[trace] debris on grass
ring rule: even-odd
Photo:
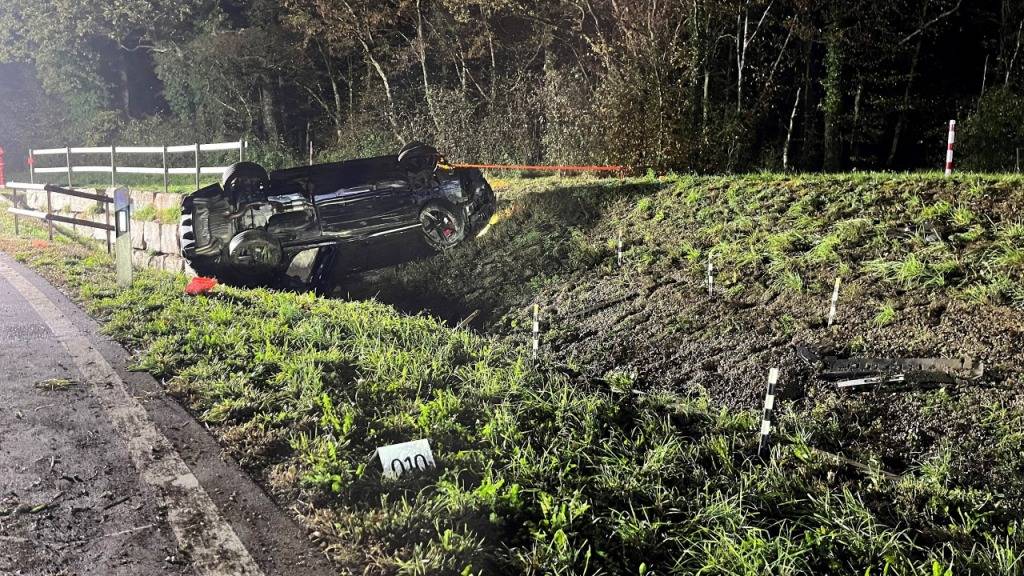
[[[216,279],[204,277],[194,277],[187,285],[185,288],[185,293],[192,296],[209,293],[218,283]]]
[[[66,390],[78,384],[77,382],[67,378],[51,378],[49,379],[41,380],[35,384],[36,388],[49,390],[51,391]]]

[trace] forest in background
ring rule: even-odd
[[[0,145],[8,150],[8,170],[22,170],[28,148],[71,145],[153,144],[250,139],[258,160],[274,167],[302,161],[311,140],[321,160],[392,152],[409,140],[432,141],[453,160],[486,162],[613,163],[661,171],[726,172],[761,170],[927,169],[943,165],[947,120],[959,120],[957,163],[963,168],[1013,171],[1024,146],[1024,3],[1019,0],[559,0],[295,0],[5,0],[0,5]]]

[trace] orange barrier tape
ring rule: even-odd
[[[620,166],[550,166],[528,165],[510,165],[488,164],[452,164],[453,167],[466,168],[491,169],[523,170],[540,171],[556,171],[579,172],[624,172],[626,167]]]

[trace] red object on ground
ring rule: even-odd
[[[2,147],[0,147],[0,187],[4,187],[6,184],[4,166],[4,151]]]
[[[50,244],[46,241],[37,239],[32,241],[32,247],[40,249],[48,248]]]
[[[185,288],[186,294],[194,296],[210,292],[218,283],[216,279],[204,277],[194,277]]]

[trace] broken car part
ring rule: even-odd
[[[984,375],[984,365],[969,358],[900,358],[890,359],[859,357],[840,358],[836,356],[822,356],[812,349],[801,345],[797,350],[798,356],[809,363],[824,365],[819,375],[822,379],[837,382],[838,389],[857,390],[866,389],[885,384],[961,384],[978,380]]]

